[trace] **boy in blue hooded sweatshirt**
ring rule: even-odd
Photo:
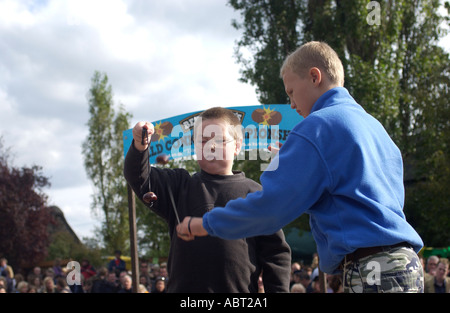
[[[344,292],[423,292],[423,269],[416,253],[424,246],[421,238],[406,220],[403,212],[404,200],[403,167],[401,152],[378,121],[370,115],[355,101],[344,87],[344,73],[342,63],[333,49],[323,42],[308,42],[287,57],[280,72],[293,109],[305,118],[292,131],[266,172],[261,177],[262,190],[249,194],[245,199],[241,198],[229,202],[223,207],[216,207],[201,218],[186,217],[176,230],[184,240],[192,240],[197,236],[209,235],[229,239],[233,239],[272,233],[305,213],[309,214],[312,233],[316,242],[322,271],[332,274],[343,272]]]

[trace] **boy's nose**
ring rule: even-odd
[[[296,105],[294,101],[293,100],[289,101],[291,102],[290,105],[292,109],[296,109]]]

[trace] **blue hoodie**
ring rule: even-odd
[[[391,245],[406,241],[411,244],[417,253],[422,247],[423,243],[419,235],[406,220],[403,211],[404,200],[403,165],[400,151],[379,122],[371,116],[353,99],[345,88],[338,87],[328,91],[321,96],[314,105],[309,116],[293,128],[283,146],[261,177],[262,190],[229,202],[225,207],[217,207],[203,216],[203,225],[210,235],[221,237],[225,239],[234,239],[273,233],[305,213],[309,214],[312,233],[316,242],[322,271],[333,274],[345,256],[358,248]]]

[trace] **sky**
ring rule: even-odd
[[[240,33],[231,26],[232,19],[239,19],[239,14],[226,4],[225,0],[0,0],[0,131],[5,147],[11,148],[12,162],[15,167],[38,165],[43,167],[43,174],[50,179],[51,187],[43,190],[49,197],[48,204],[58,206],[63,211],[68,222],[80,238],[94,236],[94,227],[101,225],[98,216],[91,208],[93,187],[85,172],[81,147],[88,133],[88,99],[91,79],[95,71],[106,73],[113,91],[114,103],[123,105],[126,111],[133,115],[130,127],[143,120],[152,121],[217,106],[259,105],[254,86],[239,82],[240,68],[234,57],[235,42],[240,38]],[[448,35],[442,45],[450,52],[450,44]]]
[[[69,223],[80,238],[92,236],[94,227],[100,225],[97,214],[91,210],[93,188],[84,168],[81,146],[88,133],[88,95],[93,74],[97,70],[107,74],[111,85],[115,104],[121,103],[133,116],[130,127],[140,120],[153,121],[214,106],[258,105],[254,87],[239,82],[239,67],[233,56],[235,43],[240,33],[231,26],[231,20],[239,15],[222,0],[200,0],[128,1],[114,0],[34,1],[0,0],[0,134],[3,138],[5,147],[11,147],[13,166],[42,166],[44,176],[50,177],[51,187],[43,190],[49,197],[48,204],[60,207]]]

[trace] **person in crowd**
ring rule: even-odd
[[[39,277],[43,282],[44,277],[42,273],[42,270],[40,266],[34,266],[32,272],[31,272],[27,275],[27,279],[26,279],[29,283],[33,281],[34,279],[34,277]]]
[[[36,293],[42,293],[44,288],[42,279],[38,276],[34,276],[34,279],[31,281],[29,281],[30,285],[34,286],[36,289]]]
[[[291,265],[290,282],[290,289],[294,283],[294,273],[301,270],[301,266],[300,263],[297,262],[293,262]]]
[[[291,287],[290,292],[293,293],[306,293],[306,290],[304,286],[300,283],[294,283]]]
[[[5,277],[4,276],[0,276],[0,287],[5,289],[5,293],[7,293],[7,281]]]
[[[84,277],[86,281],[87,280],[96,275],[97,273],[94,267],[91,265],[89,260],[87,259],[83,259],[81,265],[81,273]]]
[[[291,277],[290,287],[296,283],[300,283],[300,276],[301,270],[297,270],[293,272],[291,276],[292,278]]]
[[[56,285],[56,277],[52,267],[50,267],[45,269],[45,273],[44,276],[47,277],[51,277]]]
[[[141,285],[143,285],[146,289],[146,290],[150,291],[152,287],[152,283],[150,279],[149,275],[146,275],[142,273],[140,273],[139,277],[139,281]]]
[[[327,275],[327,279],[329,287],[333,293],[343,293],[343,290],[342,279],[341,275]]]
[[[122,279],[122,283],[121,287],[118,292],[119,293],[131,293],[133,292],[132,287],[132,279],[130,275],[124,275]]]
[[[433,255],[428,257],[426,265],[426,274],[431,276],[435,276],[437,267],[437,265],[439,262],[439,257],[435,255]]]
[[[22,282],[19,282],[16,288],[16,292],[19,293],[28,293],[29,291],[29,283],[25,281],[20,281]]]
[[[450,277],[448,277],[449,269],[449,261],[445,258],[441,258],[438,263],[435,272],[435,276],[430,276],[425,282],[425,293],[450,293]]]
[[[43,282],[44,288],[43,293],[56,293],[56,290],[54,281],[53,277],[49,276],[48,276],[44,278]]]
[[[6,258],[2,257],[1,259],[0,257],[0,276],[6,277],[6,269],[7,269],[9,265],[7,264],[8,262]]]
[[[167,263],[165,262],[163,262],[160,266],[159,276],[167,278],[166,279],[167,282],[168,276]]]
[[[7,291],[7,293],[15,292],[17,283],[14,276],[14,272],[13,268],[9,265],[7,259],[3,257],[4,258],[0,258],[0,277],[5,277],[6,283],[5,287]]]
[[[142,284],[139,284],[138,287],[138,293],[149,293],[148,289]]]
[[[99,273],[99,279],[95,280],[93,287],[91,290],[91,293],[117,293],[121,287],[120,286],[117,279],[115,272],[109,272],[105,269],[100,268]]]
[[[262,274],[262,272],[259,276],[258,283],[258,293],[265,293],[264,284]]]
[[[56,288],[56,293],[71,293],[71,291],[68,285],[65,277],[59,276],[56,279],[55,290]]]
[[[298,280],[300,284],[301,283],[305,288],[306,289],[311,283],[311,276],[306,269],[302,269],[298,275],[299,276]]]
[[[107,276],[106,277],[106,283],[103,288],[102,292],[109,292],[113,293],[118,291],[120,287],[114,272],[108,272]]]
[[[147,288],[151,285],[151,281],[152,277],[150,271],[151,273],[149,262],[145,261],[146,260],[141,260],[139,268],[140,281],[145,285],[148,290],[151,290]]]
[[[153,291],[151,292],[154,293],[165,293],[167,292],[166,287],[166,282],[165,278],[160,276],[161,277],[157,277],[155,281],[155,286]]]
[[[106,267],[100,267],[96,274],[90,278],[92,280],[92,284],[91,293],[99,293],[99,290],[104,283],[106,279],[106,274],[107,276],[108,271]]]
[[[55,277],[62,276],[64,276],[64,274],[63,270],[61,266],[61,259],[59,258],[57,258],[54,260],[54,264],[52,268],[55,275]]]
[[[37,290],[37,288],[33,285],[29,284],[28,293],[38,293]]]
[[[119,250],[115,250],[115,258],[109,262],[108,267],[108,271],[111,272],[115,272],[117,277],[119,277],[120,272],[125,271],[126,269],[126,264],[124,260],[122,259],[121,258],[121,251]]]

